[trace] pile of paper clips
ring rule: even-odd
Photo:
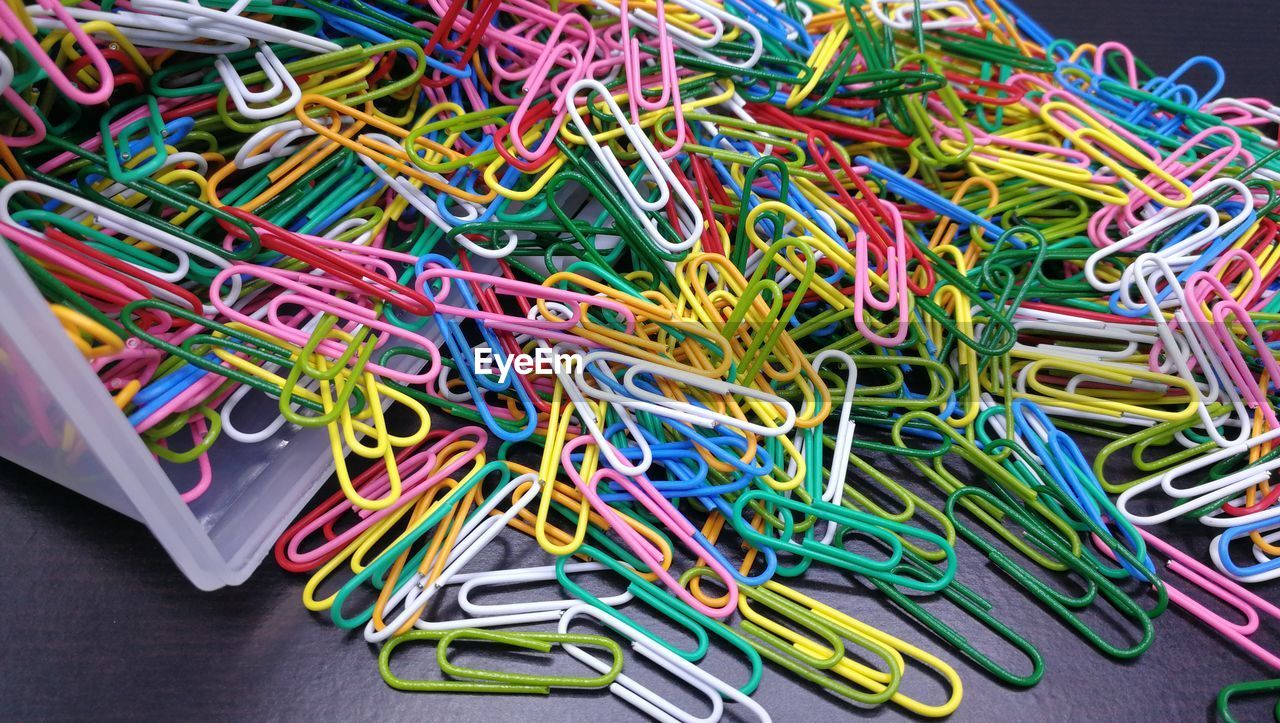
[[[1222,67],[1204,56],[1159,76],[1119,44],[1077,45],[1051,37],[1008,0],[89,0],[1,3],[0,232],[142,438],[160,459],[200,469],[190,501],[221,483],[208,451],[223,437],[267,450],[283,429],[325,428],[341,487],[280,537],[275,556],[287,570],[310,574],[305,605],[379,643],[384,680],[406,690],[518,693],[604,687],[659,720],[694,719],[626,673],[615,637],[569,631],[587,617],[706,696],[715,720],[730,701],[743,714],[769,718],[752,696],[766,663],[863,706],[891,703],[920,716],[947,716],[961,703],[960,677],[944,660],[795,589],[812,564],[858,574],[919,625],[913,633],[1012,686],[1034,686],[1044,673],[1041,655],[963,581],[988,560],[1105,656],[1132,659],[1153,643],[1153,620],[1172,602],[1271,668],[1280,660],[1250,637],[1277,608],[1242,586],[1280,576],[1277,388],[1280,335],[1279,108],[1264,100],[1221,98]],[[557,644],[598,676],[531,675],[460,667],[447,652],[468,639],[546,652]],[[531,536],[551,555],[531,567],[478,572],[468,564],[508,529]],[[1027,665],[1003,666],[928,610],[950,603],[1025,654]],[[441,673],[402,679],[388,664],[395,647],[419,639],[435,644]],[[746,684],[730,685],[697,666],[712,640],[738,651],[752,671]],[[479,603],[478,589],[557,580],[564,593],[539,602]],[[952,686],[945,701],[921,702],[899,687],[908,665],[931,667]],[[623,611],[645,607],[696,637],[696,649],[682,650]],[[1164,524],[1214,528],[1209,549],[1177,550],[1152,532]],[[434,621],[423,612],[451,585],[467,617]],[[1184,590],[1195,587],[1245,614],[1245,625],[1219,616]],[[1130,630],[1089,627],[1081,613],[1101,606]],[[614,576],[626,591],[597,597],[585,576]],[[247,397],[270,402],[270,420],[235,412]],[[895,479],[888,458],[914,467],[916,481]]]

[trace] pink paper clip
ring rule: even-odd
[[[893,223],[893,245],[885,251],[886,282],[889,288],[887,298],[882,301],[872,293],[870,282],[870,264],[868,250],[868,233],[864,230],[856,231],[855,248],[857,267],[855,273],[854,322],[861,333],[876,344],[885,347],[893,347],[902,343],[910,327],[910,302],[912,295],[908,285],[907,259],[908,255],[906,236],[901,216],[894,205],[880,202],[881,213]],[[898,323],[894,336],[886,337],[871,329],[866,322],[865,309],[867,305],[881,311],[892,310],[896,304]]]
[[[686,125],[684,121],[678,75],[678,66],[674,57],[674,46],[668,30],[664,0],[655,0],[656,16],[654,23],[658,44],[658,56],[656,60],[660,77],[661,94],[652,101],[643,97],[644,77],[641,66],[640,40],[632,36],[630,29],[632,21],[628,0],[620,0],[618,15],[620,20],[619,41],[624,68],[631,120],[638,125],[640,121],[641,110],[651,111],[671,108],[674,112],[676,135],[673,145],[659,154],[665,160],[669,160],[680,152],[686,137]]]
[[[248,264],[233,264],[215,277],[211,286],[210,299],[214,308],[229,320],[238,322],[301,347],[306,345],[311,335],[281,320],[279,313],[281,304],[292,303],[317,313],[327,313],[366,327],[380,335],[379,347],[384,346],[390,338],[395,338],[428,351],[427,364],[422,371],[412,374],[369,361],[365,368],[373,374],[405,384],[432,384],[442,368],[438,346],[432,340],[383,320],[368,307],[356,302],[364,291],[335,278]],[[274,298],[267,302],[268,319],[258,318],[226,303],[219,292],[232,276],[245,276],[261,278],[289,292],[286,299]],[[330,358],[338,358],[343,353],[340,345],[331,339],[318,344],[317,351]],[[349,298],[339,298],[335,293],[349,294]]]
[[[594,30],[583,16],[568,13],[557,22],[547,42],[547,51],[540,56],[534,65],[523,87],[524,95],[510,121],[510,135],[512,146],[516,154],[528,163],[537,164],[552,152],[554,141],[567,116],[565,92],[576,81],[587,76],[587,62],[594,57],[597,41]],[[524,143],[522,125],[535,99],[544,92],[545,85],[557,96],[550,109],[552,116],[538,146],[531,151]],[[579,51],[579,46],[569,42],[557,44],[566,27],[573,20],[577,20],[588,34],[586,48]],[[549,82],[549,72],[563,58],[568,58],[570,71],[561,73]]]
[[[1137,528],[1149,551],[1158,550],[1166,556],[1169,571],[1181,577],[1241,613],[1245,619],[1243,623],[1231,621],[1214,612],[1189,595],[1166,583],[1169,600],[1235,644],[1243,651],[1276,670],[1280,670],[1280,658],[1251,639],[1260,626],[1260,612],[1272,619],[1280,621],[1280,609],[1261,597],[1249,591],[1236,582],[1180,551],[1143,528]],[[1115,560],[1114,554],[1098,537],[1093,536],[1094,545],[1102,552]]]
[[[421,494],[472,462],[484,449],[488,439],[488,433],[481,427],[467,426],[451,431],[433,444],[417,452],[397,465],[405,476],[402,495],[388,507],[372,512],[360,510],[345,498],[321,515],[307,518],[284,534],[277,545],[277,553],[302,569],[310,569],[345,547],[379,521],[405,506],[414,503]],[[362,519],[350,527],[328,538],[326,542],[304,551],[300,549],[306,538],[326,528],[350,511],[361,515]],[[360,495],[368,497],[381,497],[389,488],[387,474],[383,472],[360,487]],[[440,453],[462,441],[474,442],[470,448],[451,457],[447,463],[437,468],[437,461]]]
[[[37,4],[54,15],[66,28],[69,33],[79,42],[98,74],[100,87],[92,92],[84,92],[69,78],[43,48],[16,13],[7,3],[0,3],[0,38],[7,42],[22,44],[31,56],[45,71],[50,81],[71,100],[83,105],[95,105],[107,100],[114,90],[114,74],[102,52],[58,0],[37,0]]]
[[[700,612],[714,618],[726,618],[736,610],[738,594],[736,581],[714,556],[706,555],[706,550],[696,539],[702,534],[686,519],[641,475],[631,478],[609,468],[599,469],[588,482],[582,479],[571,458],[573,450],[596,442],[592,437],[584,435],[569,441],[562,449],[561,457],[563,468],[594,510],[608,521],[611,529],[639,559],[643,561],[674,595]],[[599,496],[598,488],[603,479],[618,484],[649,512],[697,558],[703,558],[727,588],[726,603],[721,607],[711,607],[694,597],[663,565],[662,555],[649,542],[633,529]]]
[[[1269,348],[1244,305],[1236,299],[1217,276],[1234,258],[1243,261],[1250,269],[1255,285],[1263,276],[1253,256],[1243,249],[1231,249],[1221,255],[1211,271],[1201,271],[1191,276],[1185,286],[1186,310],[1193,322],[1205,329],[1206,342],[1221,361],[1232,381],[1253,407],[1261,411],[1270,429],[1280,428],[1280,422],[1272,405],[1265,395],[1247,361],[1236,345],[1237,340],[1226,320],[1230,317],[1243,328],[1248,339],[1253,345],[1272,383],[1280,383],[1280,366],[1271,353],[1261,352]],[[1212,322],[1203,311],[1210,303],[1211,293],[1222,299],[1211,304]],[[1159,352],[1159,346],[1153,349],[1153,356]],[[1246,299],[1257,293],[1256,288]]]
[[[420,290],[430,281],[455,279],[465,283],[481,285],[490,292],[515,295],[536,300],[562,303],[571,313],[564,319],[548,318],[549,312],[543,308],[544,314],[536,319],[488,312],[435,301],[437,311],[461,318],[474,319],[483,322],[490,328],[528,334],[535,330],[540,333],[561,332],[553,338],[581,343],[582,339],[567,333],[581,325],[584,307],[592,306],[608,310],[617,314],[625,321],[625,332],[635,334],[636,322],[634,313],[626,305],[607,299],[508,278],[427,264],[418,275],[415,287]],[[437,299],[444,298],[449,291],[446,286],[433,294]]]
[[[32,131],[28,136],[14,136],[0,134],[0,142],[13,148],[27,147],[41,142],[47,134],[47,128],[41,116],[12,89],[11,84],[14,78],[14,68],[7,55],[0,52],[0,95],[10,106],[19,117],[31,127]]]

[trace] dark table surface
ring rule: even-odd
[[[301,607],[302,578],[286,574],[269,561],[243,586],[205,594],[191,588],[142,526],[6,462],[0,465],[0,718],[164,718],[504,720],[539,716],[558,721],[636,718],[634,710],[606,692],[559,693],[547,698],[404,694],[390,690],[377,675],[374,648]],[[1156,620],[1156,642],[1138,661],[1118,662],[1101,656],[979,559],[973,549],[962,550],[964,580],[991,600],[999,616],[1042,650],[1047,671],[1042,683],[1027,691],[1000,685],[886,605],[857,580],[817,567],[798,587],[946,659],[961,674],[965,699],[954,720],[1205,720],[1221,685],[1275,675],[1180,611],[1172,610]],[[1279,98],[1280,80],[1269,64],[1276,24],[1270,0],[1236,0],[1208,3],[1189,0],[1020,0],[1052,32],[1078,42],[1114,39],[1126,42],[1157,71],[1168,72],[1190,56],[1205,54],[1221,59],[1228,72],[1227,94]],[[854,717],[894,719],[904,716],[896,706],[862,710],[767,668],[757,699],[780,721]],[[505,535],[476,564],[476,568],[548,563],[542,552]],[[1194,526],[1164,526],[1160,534],[1200,557],[1209,538]],[[1014,651],[958,620],[955,625],[1015,670],[1027,670]],[[902,689],[929,702],[946,698],[940,682],[914,668]],[[717,649],[704,665],[730,682],[741,680],[746,666]],[[1088,620],[1115,641],[1132,640],[1132,630],[1113,615],[1091,613]],[[434,665],[419,650],[403,657],[404,670],[425,670]],[[879,461],[899,479],[914,479],[917,473],[897,460]],[[1268,706],[1245,703],[1239,708],[1243,721],[1270,715]],[[1279,626],[1268,620],[1260,641],[1276,649]],[[653,683],[676,700],[691,700],[673,682]],[[1258,591],[1275,600],[1280,588],[1269,584]],[[504,667],[534,665],[507,655]],[[448,599],[430,614],[450,615]],[[479,660],[486,653],[465,650],[466,660]],[[651,669],[642,679],[658,681],[662,674]]]

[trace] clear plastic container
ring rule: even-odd
[[[209,452],[214,474],[212,487],[189,505],[180,500],[180,492],[194,485],[195,465],[163,465],[151,454],[64,331],[5,243],[0,245],[0,396],[8,402],[0,418],[0,455],[145,524],[192,583],[205,591],[243,582],[265,558],[274,541],[330,475],[334,465],[325,429],[285,426],[279,434],[260,444],[244,445],[222,435]],[[247,430],[260,429],[277,416],[275,401],[255,392],[236,411],[237,424]]]

